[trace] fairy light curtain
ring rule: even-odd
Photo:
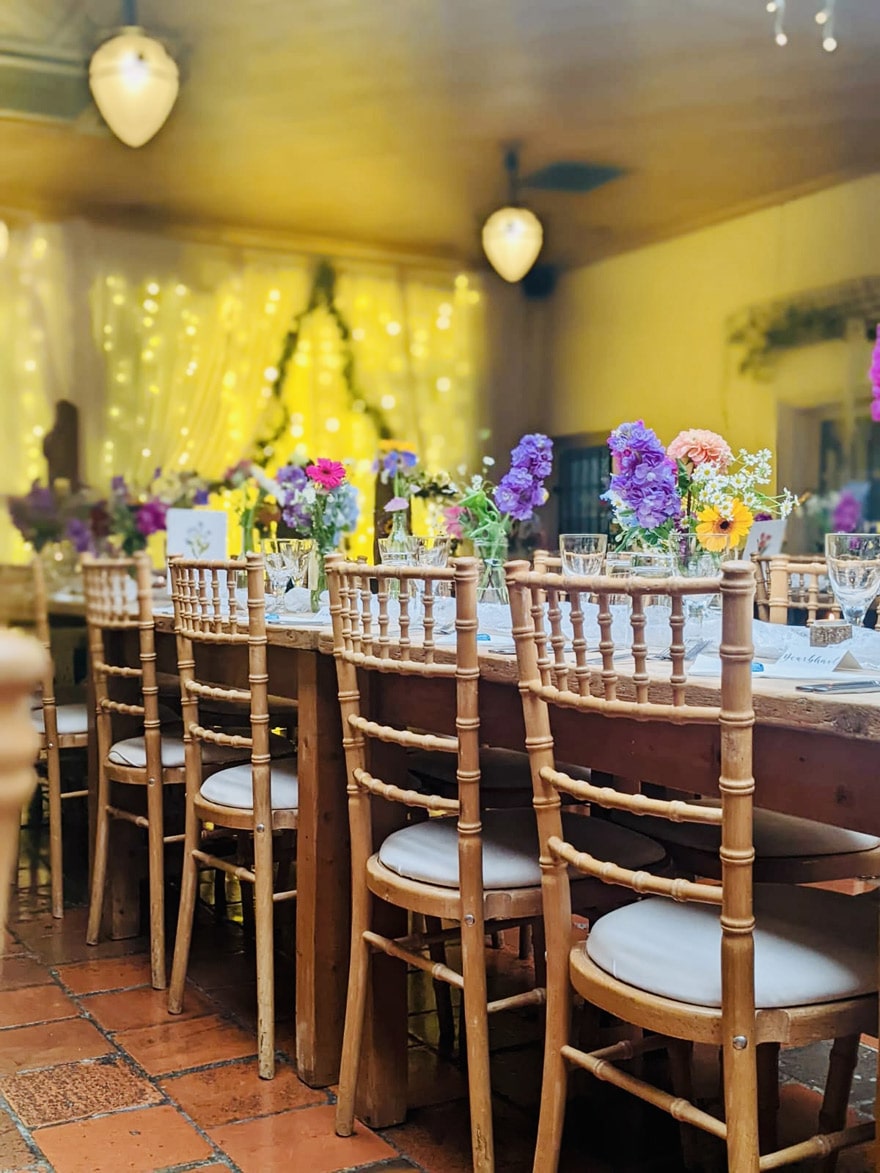
[[[62,225],[31,225],[13,232],[10,253],[0,264],[0,362],[5,386],[15,391],[1,397],[3,492],[18,492],[45,472],[41,440],[52,421],[54,401],[63,396],[78,404],[82,421],[84,478],[102,489],[117,472],[144,485],[156,467],[190,469],[214,477],[250,453],[272,410],[271,390],[282,343],[292,317],[307,305],[315,267],[314,257],[291,258],[123,232],[75,222]],[[276,443],[269,471],[299,449],[352,461],[352,474],[361,492],[364,523],[356,541],[357,552],[368,552],[371,534],[373,473],[378,434],[366,404],[380,409],[394,436],[417,448],[429,467],[453,468],[472,457],[482,365],[483,309],[481,289],[470,275],[423,273],[339,262],[336,304],[350,326],[358,392],[354,399],[342,376],[342,345],[336,321],[321,308],[306,317],[284,389],[291,424]],[[0,557],[12,553],[15,543],[4,516],[0,533]]]

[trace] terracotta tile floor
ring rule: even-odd
[[[292,983],[289,957],[279,956],[278,1065],[275,1081],[260,1081],[255,1066],[253,956],[240,923],[217,924],[207,913],[197,925],[185,1015],[171,1019],[165,1011],[165,996],[149,987],[149,964],[144,939],[84,946],[85,907],[73,904],[61,922],[51,920],[40,842],[32,857],[25,857],[0,972],[0,1172],[9,1173],[183,1173],[190,1170],[253,1173],[421,1170],[425,1173],[468,1173],[471,1169],[465,1074],[458,1062],[440,1055],[431,986],[416,973],[410,977],[409,1116],[405,1124],[376,1133],[361,1125],[353,1138],[338,1139],[333,1131],[334,1089],[310,1089],[297,1078],[292,1061]],[[682,1167],[674,1123],[609,1088],[575,1080],[560,1173],[678,1173]],[[531,1169],[540,1078],[540,1018],[528,1011],[493,1018],[492,1033],[497,1167],[500,1173],[527,1173]],[[784,1053],[780,1129],[786,1140],[809,1134],[815,1121],[826,1048]],[[529,967],[508,948],[490,953],[490,985],[495,998],[517,989],[529,978]],[[877,1055],[864,1045],[853,1091],[853,1114],[872,1110]],[[717,1064],[709,1053],[698,1066],[697,1095],[713,1098]],[[839,1160],[838,1173],[866,1173],[873,1166],[867,1150],[854,1150]]]

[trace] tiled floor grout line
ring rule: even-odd
[[[50,1171],[48,1173],[54,1173],[51,1166],[42,1153],[33,1137],[31,1130],[26,1126],[5,1096],[0,1091],[0,1106],[12,1120],[22,1139],[35,1159],[31,1163],[31,1168]]]

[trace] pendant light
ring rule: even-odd
[[[509,179],[509,204],[497,210],[488,217],[482,229],[482,242],[484,251],[491,265],[504,280],[514,283],[522,279],[532,267],[541,250],[543,239],[543,227],[537,216],[530,210],[517,204],[518,158],[515,150],[509,150],[505,157],[505,166]]]
[[[165,123],[175,103],[179,88],[179,72],[177,64],[159,41],[148,35],[137,23],[135,0],[123,0],[123,27],[94,51],[89,68],[89,83],[95,103],[111,131],[126,145],[136,149],[149,141]]]

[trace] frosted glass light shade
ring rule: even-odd
[[[526,208],[509,206],[495,211],[487,220],[482,231],[482,240],[484,251],[493,268],[508,282],[517,282],[530,270],[541,250],[543,239],[543,229],[540,221],[535,214]]]
[[[177,65],[160,43],[136,28],[128,28],[100,45],[91,59],[89,71],[90,88],[97,107],[113,133],[125,144],[134,148],[142,146],[154,136],[166,121],[175,103],[179,88],[179,73]]]

